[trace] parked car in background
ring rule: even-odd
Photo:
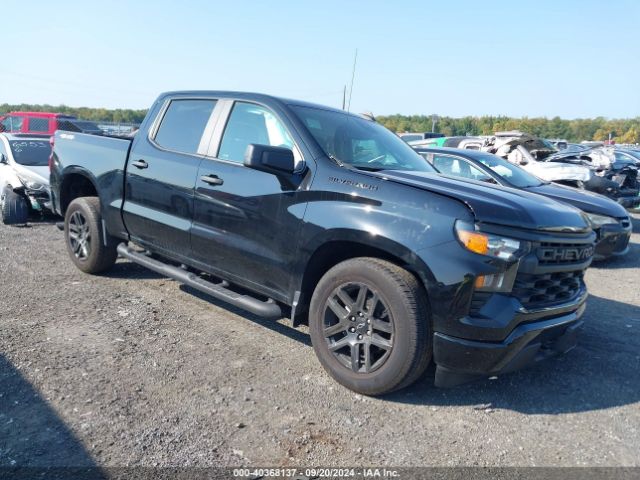
[[[571,205],[584,211],[597,236],[594,260],[600,260],[613,256],[620,256],[627,253],[632,229],[632,223],[625,209],[616,202],[602,195],[541,180],[520,167],[495,155],[480,151],[446,148],[434,148],[416,147],[415,150],[440,172],[447,175],[497,184],[507,187],[520,189],[537,194]]]
[[[11,133],[33,134],[40,135],[42,134],[51,135],[57,130],[97,134],[103,133],[96,123],[84,120],[80,120],[73,116],[58,113],[40,112],[12,112],[7,114],[0,116],[0,131]]]
[[[614,157],[615,155],[615,161],[618,161],[622,163],[626,163],[640,167],[640,150],[624,149],[615,149]]]
[[[409,132],[405,132],[403,133],[398,133],[398,136],[407,142],[416,141],[435,138],[440,138],[446,136],[442,133],[428,132],[415,133]]]
[[[465,136],[449,137],[419,141],[409,143],[414,147],[426,147],[431,146],[446,147],[484,151],[495,154],[521,166],[534,175],[544,180],[574,187],[582,187],[592,177],[592,173],[588,167],[581,165],[574,165],[567,163],[555,163],[542,161],[550,155],[556,152],[556,148],[546,141],[521,132],[498,132],[493,136],[481,136],[469,137]]]
[[[512,132],[497,132],[494,136],[478,137],[449,137],[413,142],[409,143],[414,147],[427,147],[432,146],[457,148],[482,151],[495,154],[517,165],[543,180],[599,193],[612,199],[629,209],[637,208],[640,204],[640,189],[637,178],[637,168],[632,165],[614,164],[614,156],[607,151],[613,151],[613,147],[601,148],[588,148],[583,151],[576,151],[568,148],[559,152],[547,141],[522,132],[514,131]]]
[[[357,392],[374,396],[402,388],[416,381],[432,361],[436,364],[436,385],[450,386],[485,376],[506,372],[574,348],[587,294],[583,276],[593,257],[595,234],[580,210],[527,192],[442,176],[395,134],[368,118],[328,107],[252,93],[189,91],[165,93],[156,100],[133,140],[56,132],[50,177],[54,210],[65,217],[65,241],[71,261],[84,272],[97,273],[111,268],[119,255],[254,314],[276,318],[289,314],[293,324],[308,320],[311,341],[321,364],[335,380]]]
[[[631,153],[609,146],[604,147],[596,147],[581,151],[574,151],[564,150],[547,157],[546,162],[550,164],[570,164],[587,167],[592,171],[591,179],[584,183],[584,188],[594,192],[602,194],[614,200],[627,209],[636,209],[640,207],[640,182],[638,176],[639,165],[637,160]]]
[[[569,144],[569,142],[565,139],[546,139],[546,141],[550,143],[552,145],[558,150],[563,150],[567,148]]]
[[[0,133],[0,207],[3,224],[16,224],[25,223],[31,215],[42,215],[49,206],[49,170],[48,163],[51,152],[51,147],[48,135],[37,136],[24,134],[18,134]]]

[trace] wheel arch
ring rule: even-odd
[[[79,168],[75,168],[65,172],[59,189],[60,201],[60,212],[63,217],[69,205],[74,199],[85,196],[92,196],[99,197],[96,179],[89,171]]]
[[[379,236],[373,238],[369,232],[346,231],[333,232],[321,241],[317,241],[312,247],[306,249],[309,253],[304,263],[299,269],[295,277],[296,286],[292,289],[299,298],[294,298],[292,316],[294,326],[301,323],[304,315],[308,310],[312,294],[318,282],[326,272],[336,265],[351,258],[364,257],[372,257],[388,261],[405,269],[417,278],[425,294],[428,303],[428,292],[427,285],[433,281],[433,275],[430,269],[419,256],[408,248],[390,239]]]

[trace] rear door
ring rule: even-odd
[[[189,257],[191,252],[190,232],[194,208],[194,190],[199,165],[207,148],[211,133],[210,121],[216,104],[216,99],[179,97],[166,100],[148,134],[137,136],[132,147],[126,170],[125,197],[123,204],[123,219],[132,240],[144,246],[150,246],[173,257]]]

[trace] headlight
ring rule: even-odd
[[[38,190],[43,190],[46,186],[41,183],[37,182],[24,176],[18,175],[19,180],[23,183],[24,186],[31,190],[40,191]]]
[[[617,224],[618,220],[612,217],[601,215],[586,213],[586,216],[590,223],[593,228],[598,228],[604,225],[609,224]]]
[[[512,261],[522,256],[526,248],[526,243],[515,239],[500,236],[481,232],[476,229],[475,225],[465,222],[457,221],[455,225],[456,234],[461,244],[467,249],[475,253],[501,259],[507,261]]]

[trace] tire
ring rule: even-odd
[[[27,201],[23,196],[16,193],[9,187],[5,187],[3,193],[2,212],[2,220],[4,224],[8,225],[23,224],[27,223],[29,215],[29,207]]]
[[[117,259],[116,242],[114,238],[109,236],[105,241],[102,225],[100,204],[98,197],[81,197],[72,201],[68,207],[65,216],[64,227],[65,241],[70,258],[77,268],[86,273],[95,274],[103,272],[112,267]]]
[[[367,395],[381,395],[406,387],[415,381],[423,374],[431,359],[432,344],[429,313],[425,294],[418,280],[409,272],[392,263],[375,258],[362,257],[345,261],[333,267],[319,281],[311,299],[309,319],[310,336],[316,354],[323,367],[337,382],[356,392]]]

